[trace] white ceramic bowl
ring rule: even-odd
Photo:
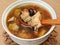
[[[7,27],[6,22],[6,18],[8,14],[12,9],[18,5],[22,5],[21,6],[25,4],[33,4],[33,3],[43,7],[49,11],[51,15],[52,19],[56,19],[56,15],[55,12],[52,7],[43,1],[33,0],[25,0],[21,1],[17,1],[8,6],[4,12],[2,16],[2,23],[3,27],[8,34],[11,38],[12,40],[21,45],[36,45],[40,44],[46,40],[49,36],[50,34],[53,30],[55,26],[56,25],[52,25],[52,26],[48,32],[44,35],[38,38],[32,39],[24,39],[17,37],[10,33],[10,32]]]

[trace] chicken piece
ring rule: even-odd
[[[26,39],[29,39],[33,38],[32,34],[31,34],[27,32],[25,31],[27,30],[22,30],[19,34],[18,32],[18,37]]]
[[[31,21],[31,17],[29,15],[25,20],[26,22],[30,22]]]
[[[25,9],[22,11],[21,18],[26,22],[30,21],[31,17],[30,18],[29,13],[27,9]]]
[[[9,29],[13,31],[18,31],[19,27],[16,23],[12,23],[14,24],[9,24]]]
[[[16,20],[15,19],[15,17],[11,17],[8,21],[8,22]]]
[[[39,11],[33,16],[32,15],[32,20],[28,23],[32,25],[30,26],[35,26],[35,28],[39,28],[41,25],[40,18],[41,20],[41,15]]]
[[[21,10],[18,8],[14,10],[14,16],[17,17],[21,14]]]

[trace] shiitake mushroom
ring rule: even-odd
[[[30,16],[33,16],[36,12],[37,11],[31,8],[28,9],[29,11]]]

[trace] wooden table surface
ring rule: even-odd
[[[2,37],[4,30],[2,26],[1,20],[3,11],[5,10],[7,6],[16,1],[18,0],[0,0],[0,45],[5,45],[4,42],[3,35]],[[57,18],[60,19],[60,0],[42,0],[49,4],[53,7],[57,15]],[[57,39],[58,41],[57,45],[60,45],[60,25],[56,25],[56,28],[55,29],[58,33]]]

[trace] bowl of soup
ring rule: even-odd
[[[24,1],[26,0],[22,1],[17,1],[8,6],[4,12],[2,16],[2,23],[3,27],[8,34],[12,40],[21,45],[38,45],[45,41],[49,36],[50,34],[53,30],[55,26],[56,25],[47,25],[41,24],[41,20],[46,19],[46,20],[49,19],[56,19],[56,14],[52,7],[43,1],[31,0]]]

